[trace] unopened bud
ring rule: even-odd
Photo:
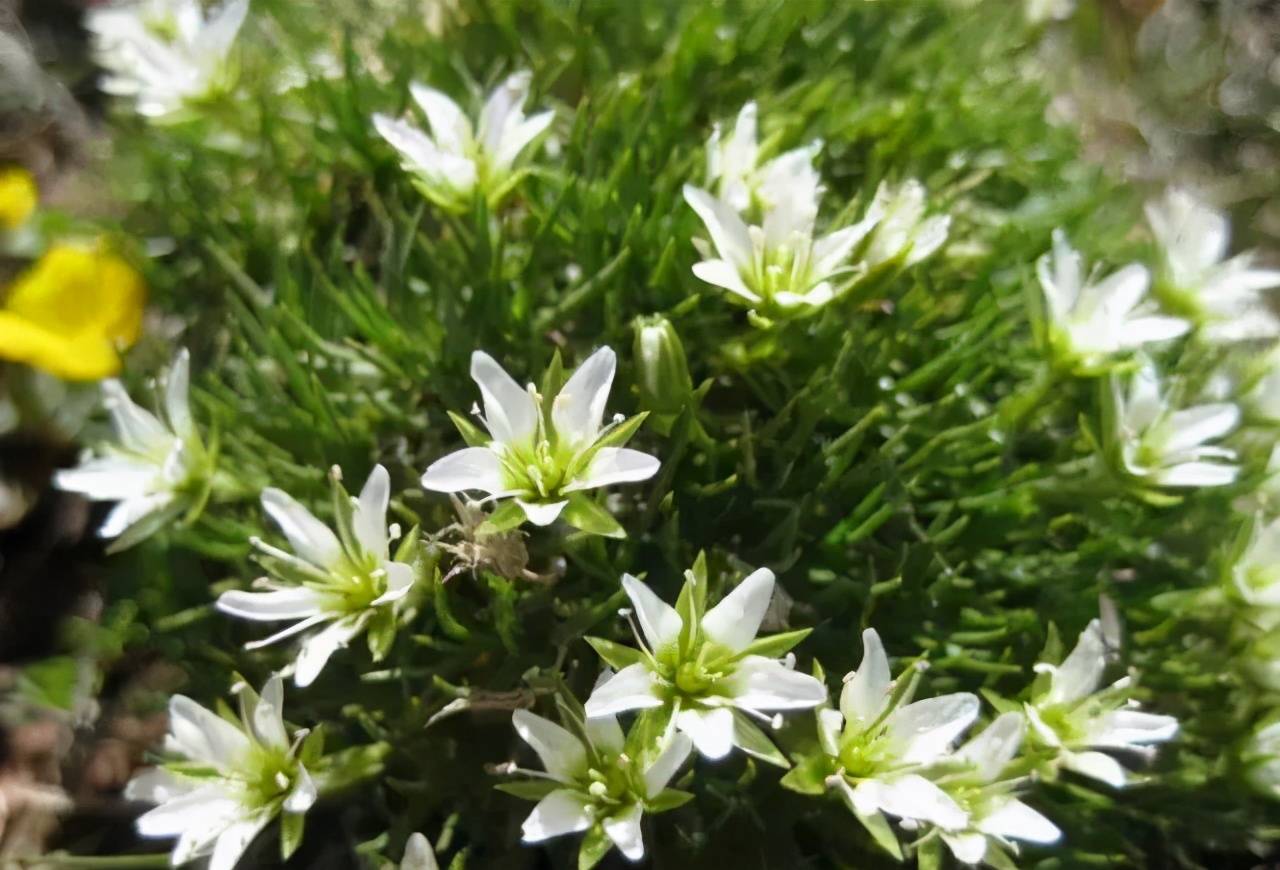
[[[641,406],[659,418],[666,418],[665,422],[656,419],[655,424],[669,428],[674,419],[688,404],[692,395],[693,387],[683,346],[672,324],[662,315],[636,319],[634,355],[638,369]]]

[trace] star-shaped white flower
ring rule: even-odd
[[[1085,266],[1080,253],[1073,249],[1062,230],[1054,230],[1053,249],[1037,261],[1037,273],[1047,304],[1049,339],[1051,346],[1067,364],[1086,370],[1095,370],[1117,354],[1137,348],[1147,343],[1167,340],[1186,334],[1191,324],[1182,319],[1155,314],[1143,302],[1150,284],[1150,272],[1140,264],[1130,264],[1096,282],[1085,275]]]
[[[531,385],[523,389],[491,356],[478,350],[472,355],[471,374],[481,392],[488,437],[460,417],[453,417],[470,446],[437,460],[423,473],[422,486],[429,490],[450,493],[476,490],[496,499],[514,498],[516,521],[524,517],[536,525],[548,525],[561,516],[577,527],[603,534],[621,535],[622,529],[584,492],[613,484],[647,480],[657,472],[660,462],[650,455],[622,446],[642,421],[641,416],[604,426],[604,415],[616,368],[616,356],[610,348],[603,346],[582,363],[548,403]]]
[[[861,258],[866,267],[873,268],[891,261],[899,261],[904,268],[915,265],[938,251],[945,243],[948,237],[951,220],[949,215],[927,215],[926,190],[916,179],[909,179],[896,186],[881,182],[867,213],[880,216]]]
[[[668,708],[678,729],[690,736],[701,755],[713,759],[723,758],[736,746],[776,763],[768,754],[771,744],[751,722],[751,717],[771,721],[763,712],[812,708],[827,698],[826,687],[814,677],[794,670],[790,660],[777,659],[807,635],[808,630],[755,639],[774,592],[775,578],[770,569],[757,569],[710,610],[705,610],[705,578],[696,570],[688,573],[679,611],[661,600],[646,584],[627,574],[621,583],[631,600],[643,639],[639,651],[595,639],[589,639],[607,661],[620,669],[612,680],[595,690],[585,705],[589,718],[610,716],[627,710]]]
[[[962,769],[942,779],[942,785],[968,815],[968,825],[960,830],[941,830],[941,836],[957,859],[968,864],[988,863],[997,866],[1011,865],[1006,853],[1017,851],[1016,841],[1046,844],[1058,842],[1062,832],[1046,817],[1020,800],[1015,791],[1018,781],[1003,778],[1003,774],[1013,760],[1021,744],[1026,728],[1025,718],[1015,711],[1001,715],[979,734],[955,752],[953,758]]]
[[[267,591],[255,592],[232,590],[218,597],[217,609],[232,616],[255,621],[297,620],[292,625],[265,639],[246,645],[253,650],[303,633],[294,673],[295,684],[304,688],[313,682],[333,654],[362,632],[368,632],[370,650],[375,662],[386,656],[416,577],[413,562],[417,536],[407,537],[393,559],[389,550],[391,538],[386,521],[391,486],[387,470],[380,465],[374,467],[357,500],[349,498],[341,487],[339,474],[333,475],[337,535],[288,494],[270,487],[262,492],[262,505],[292,545],[293,555],[255,538],[251,540],[274,579],[263,578],[257,583]]]
[[[1230,222],[1227,215],[1202,201],[1189,191],[1173,187],[1163,197],[1146,204],[1146,214],[1162,256],[1162,289],[1176,307],[1186,309],[1199,323],[1206,338],[1226,342],[1280,336],[1280,320],[1263,292],[1280,286],[1280,271],[1254,267],[1254,252],[1245,252],[1229,258]]]
[[[685,735],[675,734],[647,765],[627,754],[626,739],[615,717],[609,716],[575,722],[580,735],[528,711],[516,710],[512,721],[521,738],[533,748],[545,767],[543,795],[522,826],[523,842],[534,843],[573,833],[587,832],[579,865],[589,867],[603,856],[602,848],[616,847],[629,861],[639,861],[646,855],[640,825],[644,812],[659,812],[676,807],[692,796],[666,788],[687,758],[693,745]],[[610,676],[606,672],[599,685],[607,684]],[[537,772],[523,771],[537,777]]]
[[[206,97],[226,85],[229,74],[229,57],[234,40],[248,12],[249,0],[229,0],[207,17],[199,0],[144,0],[91,7],[84,20],[93,40],[96,60],[108,73],[101,83],[105,93],[133,98],[139,113],[152,118],[172,115],[191,101]]]
[[[375,114],[372,119],[377,132],[399,152],[403,168],[411,174],[422,193],[447,211],[464,211],[469,208],[475,191],[483,194],[491,207],[496,206],[521,178],[515,167],[519,156],[553,123],[554,111],[547,111],[526,118],[522,109],[530,91],[531,74],[526,71],[511,75],[489,95],[474,126],[461,107],[444,93],[417,82],[410,86],[411,95],[429,121],[430,134],[412,124],[383,114]]]
[[[757,105],[753,100],[743,106],[730,133],[723,136],[720,124],[716,124],[706,146],[707,156],[707,182],[715,195],[740,213],[756,209],[766,212],[795,200],[809,204],[816,216],[820,179],[812,164],[821,147],[819,140],[789,151],[761,163],[757,138]]]
[[[1124,677],[1105,689],[1100,689],[1106,664],[1106,647],[1100,621],[1094,618],[1081,634],[1077,645],[1059,667],[1044,663],[1036,665],[1037,671],[1049,675],[1048,683],[1024,708],[1034,735],[1042,744],[1059,750],[1059,758],[1064,767],[1118,788],[1128,784],[1130,774],[1112,756],[1096,750],[1123,751],[1148,757],[1154,752],[1148,744],[1167,741],[1177,733],[1178,723],[1174,717],[1142,712],[1126,697],[1130,680]]]
[[[1236,428],[1240,419],[1240,409],[1233,403],[1213,403],[1173,410],[1162,395],[1158,375],[1150,361],[1144,361],[1140,369],[1131,375],[1126,393],[1117,377],[1111,380],[1108,435],[1111,449],[1124,473],[1139,481],[1159,487],[1177,488],[1222,486],[1232,483],[1239,473],[1235,450],[1208,443],[1226,435]]]
[[[978,715],[979,701],[972,693],[956,693],[910,702],[911,689],[895,694],[888,659],[877,632],[870,628],[863,632],[864,655],[859,669],[846,676],[838,710],[818,710],[818,733],[823,750],[833,758],[838,770],[826,781],[881,844],[897,855],[897,848],[882,813],[915,823],[929,823],[945,830],[965,830],[970,820],[964,809],[924,773],[948,756],[955,741],[970,727]]]
[[[305,813],[317,799],[317,788],[299,756],[300,736],[290,740],[282,718],[283,690],[279,676],[270,678],[259,696],[246,686],[240,690],[241,723],[237,726],[182,695],[171,698],[169,731],[164,749],[180,759],[139,773],[124,792],[129,799],[159,804],[137,819],[137,830],[143,837],[178,838],[170,860],[175,866],[208,856],[208,870],[232,870],[255,837],[278,815],[291,826],[300,826]]]
[[[179,352],[168,372],[159,379],[160,409],[158,417],[135,404],[118,380],[103,383],[104,404],[110,415],[118,443],[103,446],[96,458],[87,459],[74,469],[58,471],[53,482],[58,489],[79,493],[94,501],[118,501],[98,530],[99,537],[116,539],[109,550],[118,551],[136,544],[181,515],[200,506],[212,482],[214,460],[201,441],[192,418],[189,403],[189,355],[185,349]]]

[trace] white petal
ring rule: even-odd
[[[901,760],[907,763],[926,763],[939,758],[976,718],[979,710],[979,699],[971,693],[954,693],[918,701],[898,708],[885,719],[885,726],[895,743],[901,747]]]
[[[1167,425],[1171,433],[1163,445],[1165,450],[1172,453],[1191,448],[1226,434],[1236,427],[1240,418],[1239,407],[1230,403],[1216,403],[1188,408],[1174,412],[1169,416]]]
[[[404,598],[412,588],[416,579],[416,574],[413,567],[404,563],[388,561],[384,561],[381,566],[386,573],[386,591],[372,602],[371,606],[380,606],[396,602]]]
[[[725,259],[708,259],[694,264],[692,270],[695,276],[707,283],[724,288],[753,303],[761,302],[761,297],[746,286],[737,268]]]
[[[330,569],[336,566],[343,557],[341,544],[333,532],[287,493],[275,488],[267,488],[262,492],[261,501],[264,509],[278,525],[297,555],[320,568]]]
[[[1120,338],[1122,348],[1133,349],[1147,343],[1164,341],[1179,337],[1187,333],[1192,326],[1189,322],[1180,318],[1167,316],[1144,316],[1130,319],[1123,326],[1124,331]]]
[[[380,559],[387,559],[389,545],[386,518],[390,493],[390,484],[388,472],[379,464],[374,467],[362,489],[353,516],[353,529],[357,539],[364,550]]]
[[[651,478],[660,469],[660,462],[657,458],[633,449],[613,447],[603,447],[598,449],[595,455],[578,480],[562,489],[564,493],[597,488],[617,483],[636,482]]]
[[[196,790],[198,786],[194,781],[176,776],[162,767],[144,768],[129,781],[124,791],[125,800],[146,802],[156,804],[171,802]]]
[[[976,736],[965,744],[956,754],[959,758],[975,766],[978,780],[984,783],[994,782],[1016,754],[1026,729],[1025,719],[1019,712],[1010,712],[1001,715]]]
[[[852,250],[874,227],[879,218],[876,214],[873,218],[831,233],[818,239],[815,243],[812,256],[814,275],[827,276],[844,263]]]
[[[528,843],[540,842],[550,838],[585,830],[591,826],[593,819],[584,800],[572,792],[563,789],[552,792],[544,797],[522,824],[523,842]]]
[[[175,502],[175,496],[169,492],[161,492],[143,496],[125,499],[112,508],[97,531],[98,536],[104,538],[116,538],[133,527],[147,522],[151,522],[162,515],[169,514],[176,515],[181,510],[181,506]]]
[[[423,834],[415,832],[407,840],[403,856],[399,866],[399,870],[439,870],[438,862],[429,842]]]
[[[610,347],[601,347],[580,365],[564,385],[552,403],[551,417],[556,433],[570,445],[584,446],[594,441],[599,433],[616,368],[616,355]]]
[[[985,833],[1005,838],[1043,844],[1050,844],[1058,841],[1062,836],[1061,832],[1054,823],[1037,811],[1013,797],[997,809],[977,821],[976,827]]]
[[[80,493],[93,500],[124,500],[152,494],[159,472],[156,465],[124,458],[106,457],[86,461],[76,468],[58,471],[54,478],[54,485],[61,490]]]
[[[1131,710],[1116,710],[1104,715],[1093,725],[1087,738],[1090,745],[1098,747],[1120,748],[1167,741],[1175,736],[1178,730],[1178,722],[1174,717]]]
[[[888,781],[881,781],[877,797],[880,810],[894,816],[927,822],[952,830],[964,828],[967,822],[967,814],[957,805],[955,801],[932,782],[917,774],[907,774]]]
[[[1100,685],[1105,664],[1106,649],[1099,619],[1093,619],[1081,634],[1076,646],[1064,661],[1052,673],[1051,687],[1044,703],[1050,705],[1076,702],[1094,692]]]
[[[607,836],[628,860],[639,861],[644,857],[644,847],[641,830],[642,806],[636,802],[620,812],[605,819],[602,825]]]
[[[1051,252],[1042,256],[1036,263],[1038,278],[1045,295],[1051,317],[1056,322],[1062,323],[1074,309],[1083,284],[1083,258],[1071,245],[1062,229],[1055,229],[1053,233],[1053,246]]]
[[[245,650],[251,650],[259,649],[269,646],[287,638],[297,635],[325,622],[338,618],[335,614],[326,611],[315,614],[292,624],[283,629],[278,631],[267,637],[254,641],[245,644]]]
[[[585,772],[588,761],[586,750],[579,739],[561,726],[526,710],[516,710],[513,714],[513,724],[518,734],[538,755],[547,773],[560,782],[568,784]]]
[[[495,164],[502,168],[509,168],[519,156],[522,151],[551,125],[555,116],[554,111],[546,111],[528,118],[508,128],[504,133],[499,149],[495,157]]]
[[[165,413],[174,433],[185,439],[195,438],[196,432],[189,405],[189,374],[190,354],[184,347],[178,353],[164,379],[164,399]],[[247,7],[247,0],[243,5]]]
[[[522,108],[527,98],[531,83],[531,72],[521,71],[511,75],[490,94],[481,111],[478,127],[478,136],[491,159],[496,159],[501,150],[503,140],[507,133],[523,117]]]
[[[618,754],[624,751],[625,736],[615,716],[599,716],[586,719],[585,726],[588,740],[595,749],[610,754]],[[615,674],[613,670],[606,667],[598,676],[593,688],[593,692],[611,680]]]
[[[640,627],[651,650],[655,652],[677,641],[683,625],[682,619],[677,611],[657,596],[646,584],[629,574],[624,574],[621,581],[622,585],[633,605]]]
[[[213,821],[225,823],[236,817],[240,809],[237,804],[216,786],[206,786],[167,801],[139,817],[136,822],[138,833],[145,837],[174,837],[193,827],[202,827]]]
[[[654,677],[644,663],[636,663],[623,668],[609,681],[595,690],[585,704],[587,717],[594,718],[613,715],[630,710],[643,709],[662,706],[663,702],[655,693]]]
[[[362,628],[362,623],[358,620],[349,618],[334,622],[318,632],[304,639],[301,643],[295,667],[294,682],[300,689],[308,686],[315,680],[331,656],[338,650],[345,647],[349,642]]]
[[[1152,475],[1153,480],[1160,485],[1174,487],[1208,487],[1228,485],[1236,480],[1240,469],[1234,466],[1208,462],[1188,462],[1159,470]]]
[[[523,511],[527,519],[536,526],[546,526],[558,519],[564,508],[568,504],[567,500],[548,503],[532,503],[519,499],[515,500]]]
[[[766,568],[761,568],[751,574],[703,616],[701,626],[704,634],[714,642],[734,652],[740,652],[754,640],[773,595],[775,580],[773,572]]]
[[[720,256],[739,270],[751,264],[753,245],[746,225],[731,206],[699,188],[686,184],[683,189],[685,199],[703,221]]]
[[[139,453],[149,453],[155,445],[169,440],[173,437],[155,416],[134,403],[118,380],[110,380],[103,383],[104,405],[109,412],[119,440],[125,449]]]
[[[295,814],[304,813],[312,807],[318,798],[318,789],[313,779],[307,770],[299,764],[297,775],[297,780],[292,790],[283,803],[284,811]]]
[[[760,656],[747,656],[739,662],[733,674],[720,683],[735,705],[751,710],[778,710],[803,709],[816,706],[827,700],[828,694],[825,686],[813,676],[790,669],[778,661]]]
[[[834,756],[838,754],[839,748],[839,743],[844,724],[844,716],[837,710],[825,708],[816,711],[816,724],[820,743],[827,754]]]
[[[260,621],[304,619],[322,612],[321,596],[309,587],[295,587],[263,592],[254,592],[235,590],[226,592],[219,596],[216,603],[217,610],[241,618]]]
[[[398,151],[402,158],[402,164],[406,169],[434,174],[444,156],[431,137],[416,127],[404,121],[379,113],[372,118],[375,129],[384,139]]]
[[[264,745],[285,750],[289,749],[289,742],[283,720],[283,683],[279,674],[273,674],[264,685],[255,707],[252,711],[249,722],[258,741]]]
[[[171,698],[169,706],[169,731],[165,745],[166,749],[194,761],[202,762],[221,768],[236,768],[250,748],[250,742],[247,736],[235,726],[185,696],[176,695]]]
[[[944,245],[948,237],[951,218],[947,216],[935,216],[924,221],[916,232],[908,255],[906,259],[906,265],[913,265],[925,259],[934,253]]]
[[[210,16],[193,41],[194,54],[220,60],[226,56],[246,17],[249,7],[249,0],[228,0],[217,12]]]
[[[652,799],[663,791],[687,759],[693,747],[692,741],[686,734],[677,732],[671,738],[669,743],[659,756],[644,772],[644,780],[647,798]]]
[[[1067,768],[1083,775],[1100,781],[1116,788],[1121,788],[1126,785],[1128,777],[1124,768],[1114,759],[1109,756],[1099,752],[1064,752],[1061,757],[1063,765]]]
[[[864,728],[870,725],[881,716],[888,701],[891,688],[891,680],[888,659],[878,634],[874,629],[865,629],[862,635],[864,652],[861,664],[854,676],[844,684],[840,701],[840,709],[845,719]]]
[[[696,708],[683,710],[676,716],[676,726],[680,731],[689,736],[700,754],[708,759],[715,760],[723,758],[729,754],[735,744],[735,725],[732,710],[726,707],[716,708]]]
[[[209,862],[208,870],[234,870],[243,854],[262,829],[269,823],[270,817],[264,814],[254,818],[235,821],[220,834]]]
[[[484,407],[486,424],[495,439],[505,444],[524,443],[533,437],[537,429],[539,410],[533,397],[512,378],[492,357],[482,351],[474,351],[471,360],[471,376],[481,391]]]
[[[940,835],[958,861],[967,864],[974,865],[980,863],[985,855],[988,847],[987,839],[982,833],[972,832],[953,833],[943,831]]]
[[[410,94],[426,115],[435,141],[441,149],[460,155],[466,154],[473,140],[473,132],[471,123],[462,110],[450,97],[435,89],[416,82],[410,85]]]
[[[1110,317],[1118,321],[1123,320],[1138,304],[1146,294],[1150,283],[1150,274],[1146,267],[1135,262],[1120,269],[1108,276],[1091,289],[1092,293],[1096,294],[1099,304],[1104,307]]]
[[[1130,379],[1127,400],[1124,407],[1121,422],[1130,432],[1141,433],[1157,419],[1165,408],[1160,395],[1160,388],[1158,376],[1153,365],[1146,363]]]
[[[467,447],[445,456],[431,464],[421,478],[421,485],[427,490],[452,493],[466,491],[477,491],[492,495],[505,493],[501,460],[495,452],[485,447]]]

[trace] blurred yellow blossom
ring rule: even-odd
[[[0,168],[0,230],[12,230],[22,225],[35,209],[38,199],[38,190],[33,177],[24,169],[17,167]]]
[[[68,380],[94,380],[114,375],[120,369],[119,349],[132,345],[139,335],[146,291],[140,275],[118,256],[94,249],[62,244],[52,246],[33,267],[21,275],[10,287],[0,309],[0,358],[27,364]]]

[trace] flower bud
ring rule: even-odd
[[[635,323],[635,350],[642,407],[653,415],[652,423],[664,434],[668,434],[675,419],[683,410],[692,397],[693,387],[684,350],[679,337],[669,320],[659,315],[638,319]]]

